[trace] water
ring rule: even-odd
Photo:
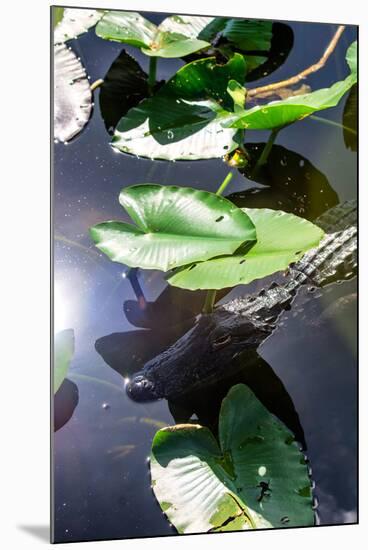
[[[303,291],[278,329],[260,349],[252,371],[236,373],[219,387],[205,391],[183,403],[160,402],[139,404],[127,399],[124,387],[126,377],[185,330],[190,314],[200,309],[204,294],[165,292],[159,312],[153,309],[153,322],[141,315],[142,290],[147,301],[154,302],[166,286],[161,273],[150,271],[127,277],[127,267],[110,261],[93,247],[88,236],[89,226],[110,219],[128,220],[118,203],[118,194],[122,187],[144,182],[190,186],[215,191],[228,172],[228,167],[220,160],[172,163],[146,160],[115,153],[109,145],[110,138],[100,114],[97,90],[93,115],[86,129],[67,146],[59,143],[54,145],[55,303],[55,329],[75,328],[76,351],[68,377],[57,402],[57,431],[54,438],[55,541],[68,541],[164,535],[175,534],[158,506],[151,491],[148,458],[153,435],[159,427],[172,424],[191,413],[207,424],[215,426],[220,402],[227,387],[238,381],[246,381],[301,439],[304,435],[313,476],[321,525],[356,521],[357,495],[356,280],[331,285],[308,300]],[[256,183],[237,172],[227,190],[235,202],[290,210],[313,219],[327,207],[356,196],[357,186],[356,154],[345,147],[341,128],[308,119],[281,131],[271,155],[269,173],[260,174]],[[334,25],[291,23],[295,38],[293,48],[285,64],[259,83],[266,83],[287,77],[316,61],[335,30]],[[70,44],[85,66],[92,82],[104,75],[121,50],[121,45],[96,38],[93,29]],[[307,80],[313,89],[329,85],[346,75],[344,56],[347,47],[356,37],[356,28],[347,28],[327,66]],[[158,77],[165,79],[181,66],[181,60],[158,60]],[[319,114],[341,124],[345,99],[335,108]],[[268,132],[248,132],[246,142],[265,143]],[[135,49],[126,48],[147,71],[148,58]],[[272,187],[261,186],[262,179],[272,178]],[[256,282],[249,288],[260,289],[264,283]],[[157,23],[162,17],[156,13],[150,18]],[[180,321],[178,334],[171,328]],[[278,399],[269,400],[273,390]],[[142,326],[154,326],[145,331]]]

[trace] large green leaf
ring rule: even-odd
[[[54,340],[54,373],[53,377],[54,385],[54,392],[55,394],[66,377],[72,357],[74,353],[74,331],[71,329],[67,329],[56,334]]]
[[[54,138],[65,143],[75,136],[82,130],[89,120],[92,110],[92,94],[87,76],[86,71],[81,62],[72,51],[64,44],[59,44],[54,46]]]
[[[215,58],[204,59],[187,64],[176,73],[157,93],[154,97],[142,101],[137,107],[130,110],[120,121],[115,132],[112,145],[121,151],[149,158],[170,160],[181,159],[190,160],[220,157],[237,147],[236,130],[222,128],[221,121],[227,112],[224,108],[231,109],[234,101],[227,92],[228,80],[243,81],[245,74],[245,61],[241,55],[237,54],[225,65],[217,65]]]
[[[320,89],[313,92],[297,96],[290,97],[284,100],[276,101],[271,102],[265,105],[258,105],[250,109],[245,110],[229,116],[228,120],[224,121],[224,126],[229,127],[255,130],[280,128],[296,121],[304,118],[318,111],[336,106],[345,93],[357,82],[356,62],[357,56],[357,45],[355,41],[349,48],[347,52],[346,59],[352,73],[342,81],[337,82],[328,88]]]
[[[309,249],[318,245],[323,235],[323,231],[312,223],[302,218],[284,212],[265,209],[249,209],[243,209],[252,220],[256,228],[257,236],[257,242],[248,252],[225,256],[187,266],[171,275],[167,280],[171,285],[191,290],[204,289],[219,289],[247,283],[287,268],[289,264],[298,260]]]
[[[141,48],[146,55],[168,58],[175,57],[182,57],[209,46],[208,42],[198,39],[197,35],[211,18],[183,16],[172,16],[163,21],[158,27],[136,12],[108,11],[96,26],[96,34],[102,38],[129,44]]]
[[[130,187],[122,190],[118,199],[136,225],[113,221],[97,224],[90,229],[90,233],[98,248],[114,261],[120,262],[132,267],[150,268],[166,271],[174,267],[209,258],[222,254],[232,254],[242,243],[256,240],[254,225],[248,215],[236,207],[226,199],[215,194],[190,188],[145,184]]]
[[[223,119],[223,113],[216,103],[207,101],[193,105],[181,100],[173,101],[168,100],[164,97],[157,96],[153,99],[144,100],[137,108],[132,109],[120,121],[115,131],[112,141],[112,146],[122,152],[152,159],[173,160],[191,160],[217,158],[239,147],[236,140],[237,130],[224,128],[221,123]],[[154,126],[153,121],[161,119],[163,126]],[[153,128],[149,127],[151,121]]]
[[[150,463],[153,491],[162,509],[179,533],[193,533],[240,530],[263,528],[309,526],[314,524],[311,485],[305,461],[291,432],[264,407],[247,386],[240,384],[232,388],[222,403],[219,422],[219,444],[208,429],[199,425],[183,424],[158,430],[153,440]]]
[[[75,38],[81,34],[88,31],[88,29],[96,24],[103,15],[103,11],[88,9],[64,8],[53,7],[53,14],[55,27],[54,30],[54,44],[62,43],[70,39]]]

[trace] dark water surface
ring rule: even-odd
[[[68,145],[54,144],[55,330],[75,328],[76,351],[68,377],[58,398],[58,429],[54,438],[55,541],[66,541],[134,537],[175,534],[152,495],[147,459],[156,429],[179,420],[182,415],[194,413],[212,423],[222,396],[205,391],[188,403],[169,404],[165,401],[140,404],[131,401],[125,394],[123,376],[159,351],[173,335],[169,329],[185,307],[198,311],[203,297],[181,293],[168,295],[154,329],[145,331],[130,323],[143,324],[137,317],[137,303],[123,304],[128,300],[138,300],[125,266],[111,262],[94,248],[88,236],[88,227],[110,219],[128,220],[117,200],[122,187],[145,182],[188,186],[215,191],[230,169],[220,160],[172,163],[139,159],[114,152],[100,114],[97,90],[93,115],[86,129]],[[321,524],[356,522],[357,488],[356,454],[357,450],[356,280],[339,284],[332,284],[309,300],[302,291],[280,326],[259,350],[259,371],[253,373],[253,384],[262,394],[262,384],[275,388],[274,410],[300,437],[303,431],[316,487]],[[300,215],[313,219],[327,207],[357,196],[357,155],[345,146],[341,127],[307,119],[282,130],[270,157],[269,177],[276,183],[274,187],[264,187],[237,172],[228,189],[234,200],[245,204],[293,210],[298,206]],[[336,29],[334,25],[290,23],[294,33],[294,46],[285,63],[262,82],[281,80],[303,69],[318,59]],[[122,49],[121,45],[99,39],[93,29],[70,44],[85,65],[92,82],[103,76]],[[356,29],[350,26],[344,33],[336,51],[323,69],[307,80],[312,89],[330,85],[348,74],[344,59],[347,46],[356,38]],[[160,272],[138,272],[137,279],[147,301],[155,301],[166,285]],[[166,79],[183,63],[177,60],[159,60],[159,78]],[[320,113],[322,117],[341,124],[345,97],[337,107]],[[248,132],[246,142],[266,142],[268,132]],[[127,48],[147,71],[148,58],[135,49]],[[255,282],[243,292],[262,288],[265,282]],[[291,398],[301,423],[287,408]],[[234,381],[244,380],[246,365],[244,372],[236,375]],[[283,185],[286,180],[293,186],[291,194]],[[149,17],[156,22],[163,18],[157,14]],[[254,187],[261,191],[248,193]]]

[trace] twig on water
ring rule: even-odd
[[[345,25],[340,25],[331,40],[319,61],[296,75],[288,79],[257,88],[248,89],[247,93],[247,97],[252,97],[271,91],[290,86],[299,82],[304,79],[309,75],[317,71],[323,67],[334,50],[342,34],[345,29]]]

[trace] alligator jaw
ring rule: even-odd
[[[135,401],[150,401],[162,398],[174,398],[192,390],[216,376],[221,376],[225,370],[229,370],[231,361],[242,351],[246,349],[256,349],[271,332],[270,326],[266,326],[261,323],[251,322],[247,316],[236,317],[232,314],[220,309],[212,314],[198,316],[195,325],[174,344],[166,350],[145,364],[144,368],[132,378],[126,388],[129,397]]]

